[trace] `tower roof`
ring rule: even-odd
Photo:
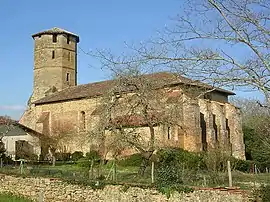
[[[46,35],[59,34],[67,34],[75,37],[77,42],[79,42],[79,36],[73,33],[57,27],[56,27],[43,31],[37,33],[32,35],[33,38],[37,36],[45,35],[48,34]]]

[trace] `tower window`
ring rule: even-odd
[[[81,110],[80,115],[81,129],[83,132],[86,128],[85,116],[85,112],[83,111],[82,111]]]
[[[70,42],[70,37],[71,36],[67,35],[67,44],[71,43]]]
[[[171,139],[171,127],[168,127],[167,130],[167,136],[168,140]]]
[[[53,49],[52,54],[52,59],[56,58],[55,57],[55,51]]]
[[[66,81],[69,82],[70,73],[67,73],[66,76]]]
[[[68,61],[70,61],[70,56],[71,56],[70,52],[68,52]]]
[[[56,43],[57,41],[57,35],[55,34],[53,34],[53,43]]]

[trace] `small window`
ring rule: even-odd
[[[168,140],[171,139],[171,127],[168,127],[167,130],[167,136]]]
[[[52,54],[52,59],[56,58],[55,57],[55,51],[53,49]]]
[[[66,80],[68,83],[70,78],[68,77],[70,77],[70,73],[67,73],[66,76]]]
[[[68,61],[70,61],[70,58],[71,54],[72,53],[68,52]]]
[[[80,112],[81,117],[80,118],[81,125],[81,129],[83,132],[86,128],[85,114],[85,112],[83,111]]]
[[[70,37],[71,36],[67,35],[67,44],[71,43],[70,42]]]
[[[53,43],[56,43],[57,41],[57,35],[55,34],[53,34]]]

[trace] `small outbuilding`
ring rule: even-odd
[[[0,138],[2,138],[2,142],[4,143],[6,152],[6,155],[11,157],[13,160],[22,158],[27,159],[37,159],[41,153],[41,149],[40,138],[42,134],[27,127],[15,121],[9,122],[11,123],[0,122],[0,134],[1,134]]]

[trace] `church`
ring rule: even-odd
[[[66,152],[70,152],[79,151],[88,152],[94,141],[88,141],[86,133],[97,125],[97,121],[102,113],[101,103],[105,94],[115,87],[116,83],[114,80],[110,80],[80,85],[77,84],[77,45],[79,42],[79,36],[71,32],[58,28],[53,28],[32,35],[34,42],[34,72],[33,91],[28,103],[28,107],[20,119],[20,123],[40,133],[51,135],[56,132],[60,134],[73,133],[69,138],[62,142],[60,148]],[[241,121],[241,114],[239,109],[229,103],[228,98],[235,93],[223,89],[217,88],[211,90],[211,86],[200,82],[193,82],[189,79],[169,72],[158,72],[150,74],[144,75],[141,77],[153,84],[157,84],[156,89],[161,89],[167,94],[162,98],[165,107],[175,105],[181,109],[178,114],[174,119],[176,124],[172,125],[164,124],[160,121],[156,121],[153,126],[156,131],[157,142],[170,142],[175,146],[190,151],[196,152],[205,151],[216,148],[220,148],[229,152],[233,156],[240,159],[245,159],[245,149]],[[118,119],[117,124],[127,128],[136,128],[137,134],[141,133],[145,136],[149,136],[149,131],[142,116],[132,115],[132,119],[123,115]],[[191,96],[182,87],[189,86],[190,92],[199,87],[209,89],[208,93],[196,99]],[[117,93],[125,91],[125,96],[134,95],[136,90],[121,90]],[[178,96],[181,102],[174,102],[176,95]],[[173,115],[167,114],[167,119],[171,119]],[[156,113],[157,120],[160,114]]]

